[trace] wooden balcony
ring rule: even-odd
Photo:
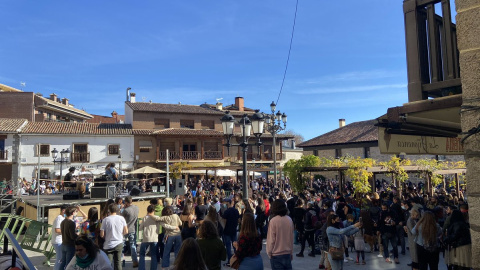
[[[223,156],[221,151],[205,151],[202,156],[202,151],[185,151],[179,152],[173,151],[169,151],[169,160],[222,160]],[[166,160],[166,155],[167,157],[166,151],[160,151],[159,153],[158,160]]]
[[[90,153],[88,152],[86,153],[71,153],[71,160],[72,164],[74,161],[75,163],[80,162],[84,163],[85,162],[90,162]]]
[[[273,154],[271,153],[265,153],[261,154],[255,153],[247,153],[247,160],[250,161],[254,160],[255,159],[257,161],[273,161]],[[276,160],[278,161],[283,159],[283,154],[281,153],[276,153]],[[242,154],[243,153],[239,152],[237,158],[237,160],[242,160]]]
[[[8,151],[6,150],[0,150],[0,160],[7,160],[8,158]]]

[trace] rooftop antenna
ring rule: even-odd
[[[131,89],[129,86],[126,90],[126,101],[129,101],[129,93]]]
[[[21,90],[23,90],[23,87],[26,87],[26,82],[20,82]]]
[[[142,101],[145,102],[146,101],[146,97],[142,97]]]

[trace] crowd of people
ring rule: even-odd
[[[134,205],[130,196],[109,201],[102,208],[102,212],[92,206],[85,215],[78,206],[62,207],[61,212],[54,222],[52,241],[57,255],[55,269],[123,269],[125,256],[131,256],[133,268],[146,269],[146,256],[150,256],[150,270],[158,269],[159,263],[162,269],[220,269],[224,266],[239,269],[264,269],[261,253],[263,249],[269,259],[271,269],[292,269],[292,259],[306,256],[319,257],[319,269],[343,269],[343,264],[350,261],[359,265],[369,264],[364,252],[377,253],[387,263],[400,264],[399,257],[409,253],[412,262],[407,265],[413,269],[438,269],[440,253],[444,254],[448,269],[471,269],[471,240],[468,216],[468,205],[462,192],[443,188],[436,189],[432,196],[423,193],[421,186],[407,183],[401,191],[385,181],[377,181],[374,192],[367,194],[356,194],[350,182],[341,187],[333,180],[315,180],[310,188],[298,193],[292,192],[287,179],[277,186],[270,180],[261,178],[250,182],[248,199],[241,195],[241,184],[234,181],[193,180],[187,182],[186,195],[173,198],[152,199],[144,217],[139,217],[139,208]],[[76,221],[77,211],[86,218],[80,223]],[[300,253],[294,254],[294,244],[300,244]],[[173,251],[175,260],[169,261]],[[137,246],[137,235],[141,243]]]

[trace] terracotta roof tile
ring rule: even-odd
[[[224,112],[211,109],[200,106],[192,105],[168,104],[155,103],[135,102],[136,103],[127,102],[127,105],[135,111],[159,112],[172,113],[198,114],[205,114],[218,115],[220,116],[224,114]]]
[[[13,119],[5,118],[0,118],[0,132],[10,133],[20,131],[18,130],[27,123],[27,120],[25,119],[19,119],[11,118]]]
[[[70,123],[48,122],[29,122],[26,126],[22,131],[22,133],[31,134],[70,134],[93,135],[133,135],[132,128],[130,124],[105,124],[83,123]]]
[[[378,141],[378,128],[374,126],[377,122],[377,120],[372,120],[355,122],[329,132],[299,144],[298,147],[320,146],[325,145],[341,144],[356,143],[365,142]]]
[[[134,129],[132,130],[134,135],[150,135],[155,131],[157,130],[147,129]]]
[[[202,136],[224,136],[222,132],[217,131],[208,129],[203,130],[199,129],[187,129],[179,128],[181,129],[175,128],[167,128],[169,129],[156,130],[151,134],[160,135],[181,135]]]

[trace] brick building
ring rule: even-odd
[[[57,95],[53,93],[47,98],[33,92],[13,91],[6,91],[2,88],[0,92],[0,118],[22,118],[26,119],[30,122],[81,122],[93,118],[93,116],[82,110],[74,108],[69,102],[68,98],[59,99]]]
[[[225,141],[220,120],[227,110],[238,120],[243,114],[252,115],[255,111],[244,106],[244,99],[240,97],[235,97],[235,104],[223,107],[222,103],[196,105],[166,104],[147,102],[136,102],[134,93],[130,93],[130,98],[125,104],[125,123],[131,124],[135,135],[135,147],[134,151],[136,167],[148,165],[163,168],[165,167],[167,148],[169,152],[169,158],[170,162],[186,161],[194,167],[211,167],[235,165],[242,162],[241,147],[231,147],[229,154],[223,145]],[[257,167],[273,167],[273,139],[271,135],[264,133],[261,138],[263,143],[260,147],[248,147],[248,163]],[[277,155],[277,164],[281,163],[284,158],[282,150],[282,141],[293,138],[289,135],[277,135],[276,151]],[[236,137],[240,136],[240,127],[237,122],[235,129]],[[250,143],[254,143],[254,139],[250,138]]]

